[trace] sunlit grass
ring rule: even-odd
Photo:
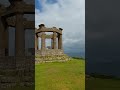
[[[35,71],[35,78],[36,82],[35,86],[36,90],[85,90],[85,61],[83,60],[77,59],[73,59],[73,60],[65,62],[58,62],[46,63],[36,64]]]

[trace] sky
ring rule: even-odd
[[[86,0],[86,12],[85,9],[85,1],[83,0],[35,0],[36,7],[35,8],[36,13],[35,18],[36,22],[36,26],[37,28],[40,23],[46,23],[44,24],[48,27],[52,27],[54,26],[63,28],[63,39],[64,49],[68,52],[84,52],[84,47],[86,47],[85,51],[86,65],[86,72],[94,73],[98,73],[112,75],[116,75],[120,77],[120,71],[119,73],[120,64],[119,66],[120,60],[120,44],[119,40],[120,36],[120,11],[119,13],[120,4],[119,6],[120,1],[118,0]],[[0,3],[7,5],[8,5],[8,0],[0,0]],[[10,37],[11,41],[13,40],[13,37]],[[29,4],[31,1],[35,1],[33,0],[29,0]],[[31,40],[28,36],[26,37],[30,40]],[[86,20],[85,22],[85,18],[86,16]],[[28,45],[30,45],[29,42]]]
[[[44,23],[46,27],[54,27],[54,26],[58,28],[63,28],[63,47],[65,52],[80,52],[84,53],[85,51],[85,0],[36,0],[35,4],[35,25],[38,29],[38,25],[42,23]]]
[[[86,14],[85,33],[86,38],[85,42],[86,42],[85,46],[86,46],[85,52],[86,64],[86,72],[88,72],[104,74],[118,76],[120,77],[120,71],[119,73],[120,63],[120,39],[119,41],[120,35],[120,11],[119,13],[120,5],[120,0],[86,0]]]
[[[38,25],[42,23],[43,23],[47,26],[45,27],[54,27],[54,26],[58,28],[63,28],[63,47],[65,52],[70,53],[84,53],[85,51],[85,1],[83,0],[35,0],[35,26],[38,28]],[[26,45],[29,47],[32,47],[30,46],[31,41],[27,39],[31,38],[27,35],[26,34],[27,41]],[[8,0],[2,0],[2,2],[1,3],[7,6],[8,4],[9,6]],[[12,34],[10,37],[10,41],[12,41],[14,40],[14,36]],[[14,46],[14,44],[13,42],[10,46],[12,47],[11,50],[13,50]],[[26,3],[33,3],[34,1],[34,0],[30,0],[30,1]],[[14,31],[11,30],[11,34],[13,33],[14,35]],[[28,1],[26,0],[25,0],[23,1]]]

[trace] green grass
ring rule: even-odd
[[[85,61],[83,60],[77,59],[73,59],[73,60],[65,62],[58,62],[46,63],[36,64],[35,71],[35,78],[36,82],[35,87],[36,85],[35,90],[85,90]]]
[[[119,80],[115,79],[108,79],[96,78],[93,78],[86,80],[86,90],[120,90],[120,80],[118,79]]]
[[[34,87],[22,87],[21,86],[12,88],[2,89],[0,87],[0,90],[34,90]]]

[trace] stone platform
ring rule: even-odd
[[[33,56],[19,57],[15,57],[8,56],[4,57],[0,57],[0,90],[2,90],[6,88],[16,87],[17,86],[24,87],[24,86],[28,87],[31,86],[29,87],[33,86],[34,88],[34,81],[35,63],[34,65],[35,61],[35,57]]]
[[[64,54],[63,50],[59,49],[47,49],[43,50],[36,50],[35,52],[35,56],[45,56],[58,55],[64,55]]]
[[[36,63],[49,62],[62,62],[67,61],[71,58],[65,54],[64,54],[63,50],[59,49],[53,50],[55,49],[47,49],[45,50],[36,50],[35,54],[36,53],[35,57],[36,55],[35,61],[36,59]]]

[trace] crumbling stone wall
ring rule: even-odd
[[[34,59],[36,59],[36,63],[45,62],[61,61],[65,61],[70,59],[69,58],[68,56],[64,54],[62,42],[62,33],[63,29],[61,28],[59,28],[59,29],[55,27],[49,28],[47,28],[44,24],[40,24],[42,25],[39,25],[39,28],[35,30],[35,51],[36,49],[35,54],[36,58]],[[49,48],[45,48],[47,47],[46,44],[45,40],[47,39],[50,39],[51,41],[51,45]],[[39,46],[38,42],[39,38],[38,40],[39,36],[41,39],[41,47],[39,51],[38,44]],[[53,34],[48,35],[47,32],[51,32]]]
[[[35,86],[33,85],[34,83],[34,77],[35,77],[33,72],[35,71],[35,65],[34,67],[35,63],[34,65],[35,61],[35,57],[34,56],[18,57],[13,57],[7,56],[9,57],[5,56],[7,57],[0,57],[0,88],[7,88],[16,87],[17,85],[22,86]]]
[[[36,56],[40,56],[38,55],[43,56],[58,55],[63,55],[63,53],[64,55],[63,50],[59,49],[46,49],[44,50],[36,50]]]
[[[65,55],[57,55],[53,56],[55,55],[47,56],[42,56],[36,57],[36,62],[34,63],[38,63],[49,62],[64,62],[70,60],[70,57],[64,54]]]
[[[36,53],[35,57],[36,55],[36,60],[35,58],[36,62],[36,63],[47,62],[57,62],[55,61],[59,62],[63,62],[71,59],[70,58],[70,57],[64,54],[63,50],[61,49],[47,49],[43,50],[36,50],[35,54]]]

